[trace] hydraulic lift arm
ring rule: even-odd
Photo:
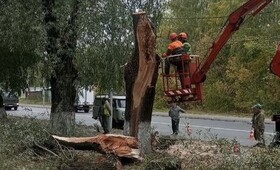
[[[278,44],[277,51],[270,65],[270,68],[271,72],[280,78],[280,41]]]
[[[253,16],[260,12],[263,8],[269,4],[272,0],[248,0],[248,1],[236,10],[230,14],[226,25],[223,31],[215,42],[214,42],[209,54],[206,60],[202,66],[196,70],[192,77],[192,82],[196,83],[200,83],[204,82],[206,78],[206,74],[209,70],[211,65],[216,58],[218,54],[222,48],[229,39],[234,32],[237,31],[247,16]],[[272,72],[279,76],[280,74],[280,69],[275,68],[277,69],[274,70],[272,68]],[[280,56],[279,47],[277,53],[278,57],[278,63],[277,61],[278,65],[280,60],[279,54]],[[276,74],[274,71],[276,70]]]

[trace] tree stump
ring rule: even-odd
[[[154,100],[155,94],[156,84],[158,76],[159,58],[156,53],[156,36],[152,25],[145,12],[138,13],[133,13],[133,24],[135,39],[135,49],[130,61],[126,64],[124,76],[126,88],[126,106],[125,117],[124,134],[132,136],[138,138],[140,150],[141,154],[151,153],[151,120]]]

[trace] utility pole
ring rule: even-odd
[[[112,129],[113,117],[113,92],[111,87],[109,94],[110,103],[111,113],[111,114],[109,118],[108,128],[111,129]]]
[[[44,88],[45,82],[43,77],[43,81],[42,85],[43,83],[42,88],[42,93],[43,103],[43,107],[45,107],[45,86]]]

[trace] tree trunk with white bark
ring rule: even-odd
[[[76,93],[76,89],[74,83],[77,77],[77,71],[73,62],[74,59],[77,41],[78,23],[78,13],[80,4],[80,0],[73,0],[71,12],[67,19],[67,23],[64,27],[60,27],[55,7],[55,0],[42,0],[42,6],[44,14],[44,19],[45,27],[47,35],[47,39],[46,50],[49,56],[49,60],[53,63],[53,69],[50,80],[51,86],[52,99],[52,103],[50,119],[50,126],[53,133],[65,135],[70,135],[74,133],[75,125],[75,112],[74,105]]]

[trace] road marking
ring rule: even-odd
[[[241,132],[248,133],[251,131],[249,130],[245,130],[235,129],[227,128],[213,127],[205,126],[193,125],[192,123],[191,127],[199,128],[210,129],[220,130],[229,131]],[[170,123],[157,122],[153,122],[151,123],[155,124],[170,125]],[[270,135],[274,135],[274,133],[268,132],[263,132],[266,134]],[[184,125],[180,124],[181,128],[183,125],[183,127],[187,125]]]

